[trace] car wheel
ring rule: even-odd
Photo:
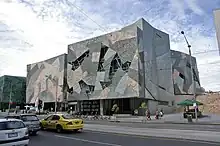
[[[74,129],[74,132],[78,132],[80,130],[78,129]]]
[[[56,128],[57,133],[61,133],[63,129],[61,125],[57,125]]]
[[[37,131],[35,131],[31,133],[31,135],[36,136],[37,135]]]

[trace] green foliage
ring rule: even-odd
[[[147,108],[147,103],[146,102],[142,102],[139,108]]]

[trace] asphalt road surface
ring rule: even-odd
[[[89,131],[84,131],[81,133],[71,133],[59,134],[52,132],[42,131],[36,136],[32,136],[30,140],[30,144],[29,146],[64,146],[99,146],[136,146],[134,145],[143,146],[147,146],[145,145],[154,146],[177,146],[175,145],[182,146],[219,146],[220,144],[220,143],[206,142],[202,142],[189,140],[168,139],[164,138],[148,137],[142,137],[125,135],[117,134],[104,133]]]
[[[220,132],[220,125],[211,125],[189,124],[178,124],[160,123],[128,123],[118,122],[100,121],[91,121],[93,120],[87,121],[86,119],[85,123],[88,124],[93,124],[110,125],[117,125],[129,127],[138,128],[148,128],[165,129],[172,129],[185,130],[189,130],[206,131],[213,131]]]
[[[213,131],[220,132],[220,125],[211,125],[189,124],[179,124],[161,123],[130,123],[118,122],[120,123],[105,121],[107,120],[85,120],[85,124],[93,124],[110,125],[117,125],[129,127],[140,128],[148,128],[165,129],[172,129],[185,130],[189,130],[206,131]],[[0,118],[3,118],[1,115]]]
[[[184,123],[186,124],[168,123],[156,123],[152,122],[144,123],[139,123],[117,122],[112,122],[105,120],[85,120],[85,123],[88,124],[93,124],[110,125],[117,125],[130,127],[139,128],[149,128],[166,129],[172,129],[185,130],[189,130],[206,131],[211,131],[220,132],[220,125],[211,125],[204,124],[206,125],[198,124],[190,124]],[[41,116],[40,118],[42,118]]]

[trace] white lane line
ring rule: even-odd
[[[219,142],[204,141],[196,140],[186,139],[182,138],[184,139],[178,138],[174,138],[158,137],[146,136],[138,135],[134,135],[118,133],[104,132],[94,131],[86,130],[89,131],[91,133],[104,134],[108,135],[110,133],[117,136],[121,136],[128,137],[137,138],[146,139],[157,140],[172,141],[182,142],[202,144],[217,145],[219,146],[220,144]]]
[[[121,145],[115,144],[107,143],[96,141],[89,140],[77,138],[64,136],[59,135],[55,135],[56,137],[68,139],[80,141],[84,142],[97,144],[102,145],[115,146],[123,146]]]

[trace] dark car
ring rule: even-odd
[[[40,122],[38,118],[35,114],[18,114],[14,115],[9,115],[5,118],[12,119],[18,119],[22,120],[28,129],[28,130],[31,136],[32,135],[36,135],[37,133],[40,129]]]

